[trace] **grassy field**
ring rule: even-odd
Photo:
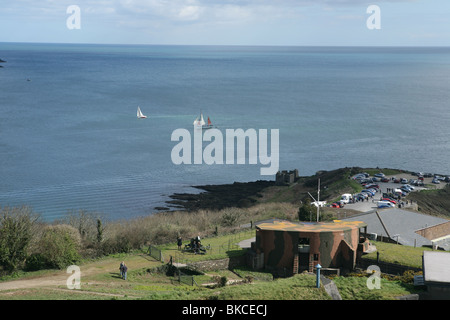
[[[418,202],[419,211],[422,213],[437,216],[441,216],[447,219],[450,219],[450,186],[447,186],[441,189],[433,190],[423,190],[418,192],[414,192],[408,195],[408,199]]]
[[[330,300],[324,288],[315,289],[315,274],[304,274],[282,279],[274,279],[270,273],[251,270],[246,267],[241,267],[231,270],[214,270],[194,275],[196,285],[192,286],[180,283],[175,276],[157,270],[165,264],[150,257],[145,249],[127,254],[118,254],[80,264],[81,272],[81,290],[68,290],[66,284],[67,275],[64,270],[50,270],[25,274],[15,281],[27,281],[29,286],[2,290],[0,281],[0,299],[5,300],[160,300]],[[338,277],[334,279],[343,299],[353,300],[364,299],[388,300],[415,292],[412,286],[400,282],[382,279],[381,290],[369,290],[366,285],[367,277]],[[204,244],[210,244],[213,249],[211,254],[201,255],[184,253],[186,261],[193,262],[208,259],[219,259],[244,253],[243,249],[238,248],[235,244],[242,240],[254,236],[254,231],[246,230],[239,233],[204,239]],[[397,262],[416,265],[423,249],[382,243],[376,244],[385,260],[391,259]],[[165,258],[178,251],[175,243],[159,246]],[[125,261],[129,268],[127,281],[120,278],[118,268],[121,261]],[[228,284],[221,286],[217,280],[221,278],[227,280]],[[51,278],[55,282],[48,282]]]
[[[419,247],[415,248],[410,246],[405,246],[393,244],[374,241],[370,241],[377,247],[377,251],[364,256],[366,258],[376,260],[378,251],[380,260],[391,263],[399,264],[412,267],[421,268],[422,266],[422,261],[423,251],[430,251],[433,249],[429,248]]]
[[[368,277],[335,277],[333,280],[338,288],[341,296],[343,300],[396,300],[398,297],[420,292],[420,290],[416,290],[412,284],[406,284],[399,281],[390,281],[383,278],[380,279],[380,284],[379,288],[369,289],[368,284],[367,286]]]

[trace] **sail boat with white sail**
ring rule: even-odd
[[[209,117],[208,116],[207,123],[205,123],[202,112],[201,114],[200,112],[200,116],[195,119],[194,123],[193,123],[196,128],[200,128],[204,130],[207,129],[209,129],[213,127],[212,123]]]
[[[144,115],[141,110],[140,107],[138,107],[137,112],[137,118],[141,119],[146,118],[148,117]]]

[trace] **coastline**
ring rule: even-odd
[[[261,201],[266,203],[265,194],[272,198],[267,201],[272,202],[286,201],[299,204],[308,197],[308,193],[317,193],[317,183],[319,178],[321,182],[321,200],[331,200],[345,193],[354,191],[354,182],[350,177],[357,173],[368,171],[373,173],[385,171],[389,177],[397,176],[403,178],[413,178],[414,174],[410,171],[400,169],[347,167],[328,171],[319,171],[310,176],[299,176],[294,183],[280,185],[274,180],[261,180],[246,182],[236,182],[229,184],[191,186],[202,191],[196,194],[188,193],[175,193],[169,196],[170,200],[166,201],[167,206],[155,208],[157,213],[177,210],[191,212],[202,210],[220,210],[231,207],[240,208],[248,208]],[[449,216],[447,202],[442,199],[438,199],[434,197],[446,198],[445,194],[436,194],[430,198],[426,195],[414,193],[410,198],[420,203],[424,213],[430,214],[434,212]],[[437,190],[444,189],[447,184],[433,185],[430,178],[426,178],[428,185],[428,190]],[[395,186],[394,183],[381,183],[382,188]],[[269,187],[274,187],[269,191]]]
[[[169,196],[172,200],[166,201],[168,207],[158,207],[157,210],[162,211],[166,211],[171,208],[189,211],[194,211],[202,209],[219,210],[228,207],[248,207],[254,204],[256,201],[253,197],[261,197],[260,192],[266,188],[271,186],[275,186],[275,181],[265,180],[257,180],[259,181],[247,182],[235,182],[231,184],[193,186],[191,187],[204,191],[197,194],[183,193],[176,193]]]

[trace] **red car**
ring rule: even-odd
[[[336,208],[341,208],[344,206],[342,204],[338,202],[333,202],[335,203],[332,203],[331,207]]]
[[[380,200],[384,201],[388,201],[394,204],[396,204],[396,201],[392,199],[388,198],[383,198]]]

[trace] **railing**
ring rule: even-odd
[[[164,258],[161,250],[151,245],[150,244],[148,251],[149,255],[153,257],[155,259],[159,261],[164,262]]]

